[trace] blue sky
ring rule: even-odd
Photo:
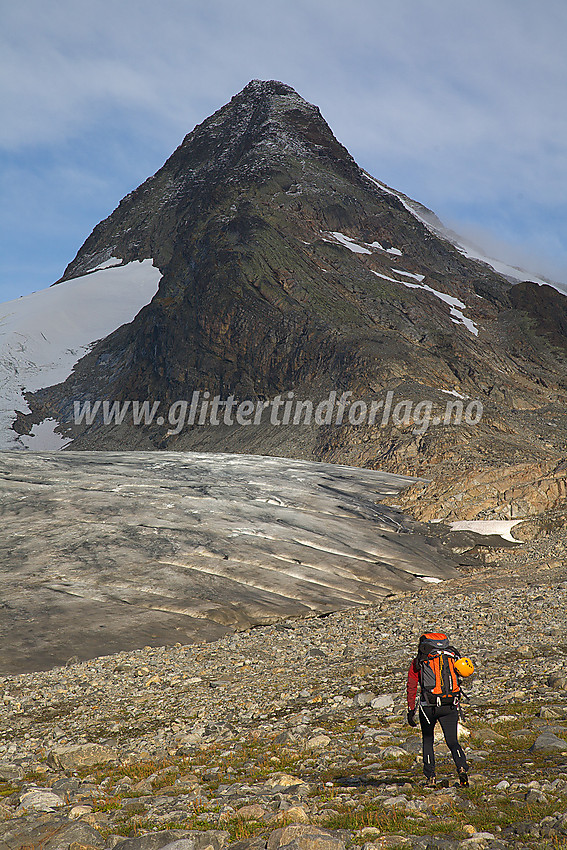
[[[161,0],[160,4],[146,0],[22,0],[21,4],[0,0],[0,272],[0,302],[51,285],[61,274],[93,227],[114,209],[122,197],[160,167],[186,133],[254,78],[281,79],[319,107],[339,139],[371,174],[432,208],[446,224],[477,242],[495,256],[567,284],[567,50],[567,5],[564,0],[379,0],[261,0]]]

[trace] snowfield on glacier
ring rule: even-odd
[[[0,305],[0,449],[32,448],[36,450],[51,450],[61,448],[67,443],[53,430],[57,423],[53,419],[32,430],[33,436],[21,437],[11,429],[17,411],[30,412],[23,394],[62,382],[70,375],[75,364],[92,348],[93,344],[134,318],[141,308],[150,302],[157,290],[162,275],[149,258],[143,261],[109,267],[110,260],[101,267],[82,276]]]

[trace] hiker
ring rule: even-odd
[[[447,744],[457,768],[460,786],[468,786],[468,767],[466,757],[457,737],[459,713],[459,703],[461,692],[459,677],[469,675],[475,670],[470,659],[461,657],[458,651],[450,645],[448,637],[442,633],[425,633],[420,636],[417,656],[413,659],[408,672],[407,686],[408,722],[411,727],[416,727],[417,691],[418,683],[420,687],[419,705],[418,709],[423,741],[423,769],[426,785],[434,787],[436,783],[434,748],[434,726],[439,721]]]

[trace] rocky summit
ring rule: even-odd
[[[25,395],[30,411],[20,413],[14,427],[22,435],[44,420],[54,422],[76,449],[158,449],[239,452],[335,462],[442,481],[444,490],[409,490],[406,498],[420,514],[455,518],[524,516],[555,508],[566,484],[563,454],[567,432],[565,336],[567,301],[554,287],[497,273],[489,264],[471,258],[428,210],[364,172],[335,137],[318,109],[282,82],[253,80],[227,104],[191,131],[161,169],[133,192],[90,235],[56,286],[63,287],[106,269],[153,261],[161,274],[158,292],[133,320],[97,342],[64,382]],[[264,418],[191,417],[172,428],[171,406],[196,394],[224,405],[270,406]],[[160,402],[160,417],[138,420],[131,406],[106,423],[99,416],[76,418],[76,407],[103,401],[123,404]],[[274,400],[306,402],[285,425],[274,413]],[[335,414],[344,392],[349,403],[341,417],[315,416],[312,407],[327,399]]]

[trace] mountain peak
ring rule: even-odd
[[[61,280],[72,278],[91,270],[112,257],[120,257],[127,261],[152,257],[160,267],[171,256],[164,248],[164,223],[169,222],[171,232],[178,227],[180,218],[186,222],[211,209],[228,188],[246,190],[253,185],[265,184],[271,175],[319,175],[316,179],[324,184],[329,179],[345,178],[359,182],[363,179],[359,167],[345,147],[336,139],[318,107],[303,99],[291,86],[275,80],[252,80],[228,102],[192,130],[160,169],[133,192],[126,196],[112,215],[97,226],[66,270]],[[296,180],[284,177],[290,184]]]
[[[299,108],[320,115],[319,109],[299,95],[294,88],[280,81],[274,80],[265,80],[253,79],[242,90],[232,97],[229,102],[214,114],[217,115],[222,112],[242,108],[251,108],[264,110],[257,117],[268,115],[271,119],[282,115],[291,109]]]
[[[24,434],[35,424],[56,420],[77,449],[154,448],[298,456],[438,478],[442,489],[453,475],[455,498],[435,497],[420,504],[421,517],[444,498],[446,515],[465,510],[463,479],[473,467],[492,470],[486,482],[505,480],[506,501],[496,506],[493,484],[474,489],[470,497],[481,511],[526,512],[535,508],[533,492],[524,495],[525,467],[511,480],[508,467],[522,458],[532,464],[535,480],[550,482],[535,489],[550,507],[564,486],[563,453],[567,423],[560,425],[558,411],[567,405],[567,366],[557,351],[566,350],[567,309],[562,298],[532,283],[517,289],[486,264],[474,262],[445,237],[439,223],[419,205],[362,171],[334,135],[317,108],[280,81],[251,80],[235,97],[192,130],[156,174],[123,199],[117,209],[97,226],[66,271],[65,279],[104,268],[104,274],[120,274],[116,266],[150,259],[161,275],[158,291],[133,319],[97,343],[62,384],[25,394],[31,413],[21,415],[13,430]],[[75,401],[96,403],[137,399],[160,405],[160,416],[142,426],[132,420],[74,422]],[[177,427],[169,413],[195,397],[253,406],[259,421],[224,419]],[[262,410],[284,400],[304,399],[305,428],[281,428],[277,416],[262,421]],[[311,413],[344,391],[353,402],[340,423],[311,421]],[[437,411],[431,419],[400,420],[399,411],[407,405],[415,411]],[[449,415],[456,406],[472,415],[454,424]],[[395,399],[396,422],[388,421],[387,399]],[[13,386],[22,387],[17,369]],[[364,410],[374,411],[366,422]]]
[[[303,100],[293,87],[278,80],[267,80],[253,79],[234,97],[240,97],[241,95],[250,96],[261,96],[265,97],[274,96],[291,96]]]
[[[207,170],[228,166],[249,172],[252,165],[255,174],[274,164],[281,164],[286,157],[293,156],[302,160],[327,156],[348,162],[350,168],[355,162],[346,149],[336,139],[318,108],[301,97],[291,86],[275,80],[252,80],[228,102],[186,136],[178,151],[190,151],[192,155],[203,156],[207,164]]]
[[[260,80],[256,79],[250,81],[240,92],[235,95],[223,109],[248,105],[256,109],[261,108],[269,120],[276,120],[283,117],[289,111],[298,109],[317,116],[324,121],[317,106],[304,99],[294,88],[280,81],[274,80]]]

